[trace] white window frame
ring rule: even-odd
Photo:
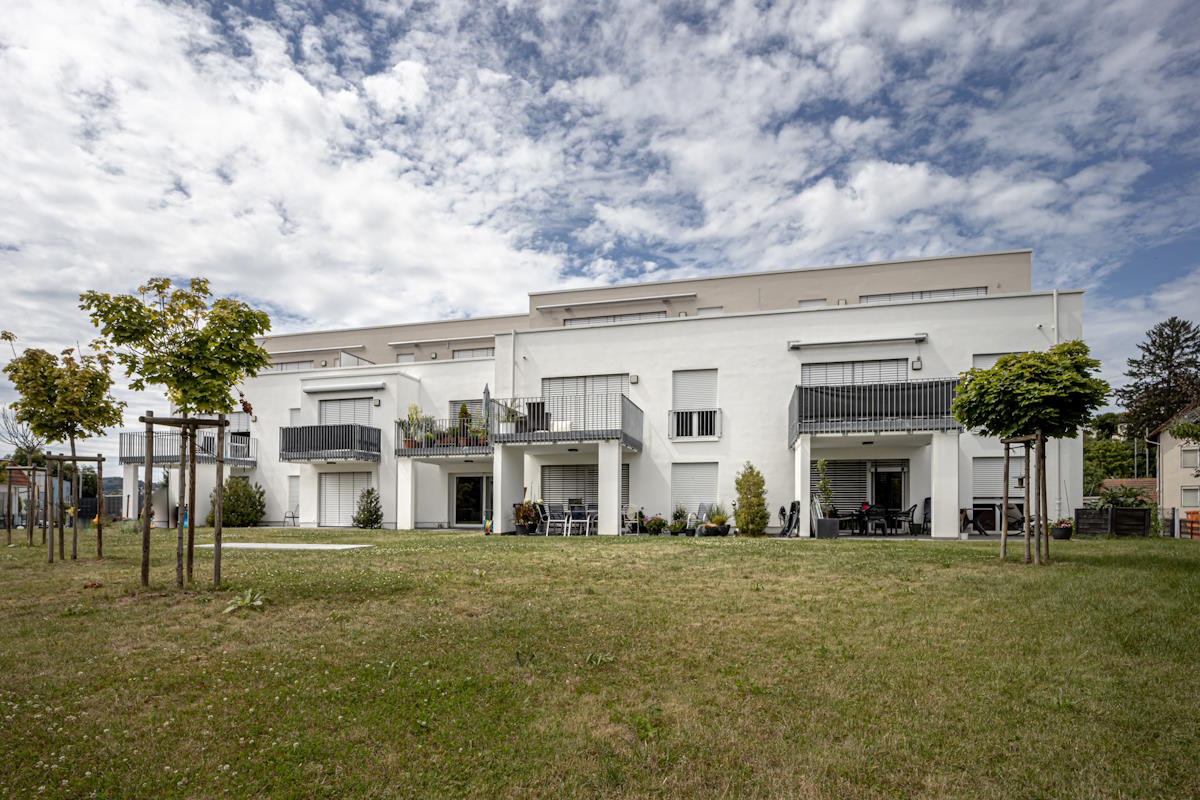
[[[568,317],[563,319],[563,327],[583,327],[614,324],[667,318],[667,310],[647,312],[638,312],[609,315],[578,317]]]
[[[1200,468],[1200,448],[1181,448],[1181,468],[1186,469],[1195,469]]]
[[[487,347],[464,348],[452,350],[451,356],[453,360],[481,358],[494,358],[495,352],[495,346]]]
[[[1184,508],[1189,508],[1200,507],[1200,486],[1185,486],[1181,488],[1180,506]]]
[[[406,353],[397,353],[395,357],[396,363],[415,363],[415,353],[411,352]]]
[[[314,360],[303,360],[300,361],[273,362],[267,370],[275,372],[287,372],[314,369]]]
[[[957,299],[967,297],[987,296],[987,286],[976,286],[974,287],[958,287],[946,289],[865,294],[859,297],[860,304],[886,303],[936,299]]]

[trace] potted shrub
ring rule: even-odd
[[[459,446],[466,446],[468,442],[469,431],[472,418],[469,410],[465,402],[462,402],[458,411],[458,422],[457,429]]]
[[[839,530],[839,521],[833,508],[834,497],[832,487],[827,476],[827,459],[820,459],[817,463],[818,480],[817,493],[821,508],[821,513],[817,520],[816,538],[837,538]]]
[[[1073,530],[1073,521],[1069,518],[1061,518],[1054,522],[1050,530],[1051,538],[1057,540],[1070,540]]]
[[[688,510],[681,505],[676,505],[672,513],[672,518],[670,526],[670,530],[673,535],[680,533],[690,534],[695,532],[694,529],[687,528]]]
[[[655,535],[660,535],[667,527],[667,521],[660,515],[656,514],[645,521],[644,526],[648,534]]]
[[[497,428],[497,433],[501,435],[513,435],[516,431],[516,422],[517,416],[515,410],[510,406],[503,406],[504,411],[500,420],[496,422]]]
[[[684,532],[685,530],[686,522],[682,520],[672,520],[668,526],[669,533],[674,536]]]
[[[420,409],[417,404],[409,404],[406,419],[401,421],[401,428],[404,434],[404,446],[409,449],[418,447],[418,439],[421,433],[422,417]]]
[[[707,535],[714,535],[723,536],[728,535],[729,530],[728,519],[728,515],[723,507],[719,503],[714,505],[709,509],[708,519],[708,523],[705,527]]]
[[[536,531],[539,522],[537,509],[534,503],[530,501],[525,501],[514,506],[514,519],[517,534],[530,534]]]

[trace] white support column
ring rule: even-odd
[[[958,539],[960,534],[959,489],[959,432],[933,432],[930,446],[931,492],[931,535],[935,538]]]
[[[804,538],[813,536],[811,521],[811,496],[812,492],[810,464],[811,458],[812,436],[808,434],[800,434],[794,445],[795,477],[795,499],[800,503],[799,526],[799,535]]]
[[[416,502],[416,465],[413,458],[396,458],[397,483],[396,488],[396,522],[398,530],[410,530],[415,528]]]
[[[513,517],[513,506],[524,501],[524,454],[520,446],[497,444],[494,446],[493,465],[493,507],[492,516],[495,533],[515,532],[515,521]]]
[[[121,515],[129,519],[137,519],[140,500],[138,485],[139,463],[127,463],[122,466],[122,502]]]
[[[621,445],[619,441],[600,441],[598,451],[598,509],[597,532],[602,535],[616,535],[620,533],[621,519],[620,497],[621,479]]]

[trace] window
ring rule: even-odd
[[[610,324],[667,318],[667,311],[660,311],[597,316],[564,318],[563,323],[564,327],[605,325]]]
[[[1200,487],[1193,486],[1191,487],[1182,487],[1181,494],[1181,507],[1200,507]]]
[[[321,425],[350,424],[371,425],[371,418],[372,398],[358,398],[321,400],[319,406],[319,420]]]
[[[294,515],[292,522],[298,521],[299,515],[299,507],[300,503],[299,496],[300,477],[298,475],[288,476],[288,492],[287,507],[284,512]]]
[[[669,432],[671,439],[720,436],[718,414],[718,371],[714,369],[699,370],[681,370],[672,372],[672,405]]]
[[[320,504],[319,513],[319,525],[327,526],[350,527],[361,491],[372,487],[371,473],[367,472],[319,473],[318,495]]]
[[[1200,467],[1200,449],[1196,448],[1181,449],[1181,467],[1195,469]]]
[[[304,361],[297,361],[277,362],[270,364],[269,371],[273,371],[286,372],[313,369],[314,363],[311,359]]]
[[[711,307],[701,307],[697,309],[696,316],[715,316],[724,314],[723,306],[713,306]]]
[[[339,353],[340,358],[338,362],[340,366],[345,367],[365,365],[371,365],[375,363],[345,351]]]
[[[570,377],[542,378],[542,396],[546,398],[555,398],[582,395],[595,395],[628,394],[629,380],[628,374],[610,374],[606,375],[576,376]]]
[[[908,366],[907,359],[897,359],[875,360],[806,364],[802,365],[802,385],[811,386],[900,382],[908,380]]]
[[[411,353],[397,353],[395,359],[397,363],[415,363],[415,354],[410,352]]]
[[[677,506],[682,506],[689,512],[697,512],[699,504],[711,504],[719,501],[717,490],[718,486],[718,462],[690,462],[688,463],[672,463],[671,468],[671,511]]]
[[[800,309],[809,309],[826,307],[826,298],[813,298],[811,299],[801,299],[797,302]]]
[[[457,420],[459,417],[461,407],[465,405],[472,419],[482,419],[484,415],[483,412],[483,403],[482,399],[464,399],[462,400],[451,400],[449,403],[449,412],[448,419]]]
[[[541,500],[549,506],[559,507],[573,500],[583,500],[584,504],[597,505],[599,476],[597,465],[543,465],[541,469]],[[620,501],[623,510],[629,503],[629,463],[621,464]]]
[[[974,354],[972,358],[972,364],[973,368],[982,369],[989,369],[994,366],[999,359],[1005,355],[1015,354],[1013,353],[985,353],[981,354]],[[1017,351],[1018,353],[1025,351]]]
[[[456,349],[452,351],[452,359],[458,359],[481,358],[492,358],[495,354],[495,347],[479,347],[477,348],[472,348]]]
[[[860,303],[883,303],[935,299],[954,299],[968,297],[983,296],[987,295],[987,286],[981,287],[969,287],[933,290],[884,293],[860,295]]]
[[[228,431],[231,433],[246,433],[250,431],[251,415],[245,412],[232,412],[226,415],[229,423]]]

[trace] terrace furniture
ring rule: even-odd
[[[687,529],[695,529],[707,521],[708,515],[713,504],[705,503],[700,503],[695,513],[689,513],[685,524]]]
[[[898,533],[908,535],[912,534],[914,523],[914,517],[917,506],[914,504],[904,512],[898,514],[895,518],[895,526]]]
[[[792,501],[786,515],[786,521],[783,527],[777,536],[780,538],[785,538],[793,535],[799,530],[799,521],[800,505],[799,501]]]
[[[642,532],[641,528],[640,509],[637,509],[631,504],[624,509],[622,524],[622,531],[632,534],[638,534]]]
[[[541,502],[534,503],[538,516],[538,522],[534,531],[534,534],[548,535],[549,519],[549,515],[545,504]]]
[[[296,512],[288,510],[284,515],[284,526],[286,527],[290,525],[298,527],[298,521]]]
[[[598,534],[598,504],[594,504],[588,503],[586,509],[589,533],[594,534]]]
[[[560,507],[558,508],[550,507],[547,514],[545,535],[549,535],[557,530],[557,535],[568,535],[568,526],[569,520],[564,510]]]
[[[888,535],[889,531],[888,517],[886,509],[877,505],[872,505],[864,511],[866,530],[867,533],[873,533],[876,529],[881,529],[883,535]]]
[[[588,532],[589,522],[586,508],[582,505],[572,505],[567,513],[566,535],[570,536],[578,528],[582,529],[582,535],[586,536]]]

